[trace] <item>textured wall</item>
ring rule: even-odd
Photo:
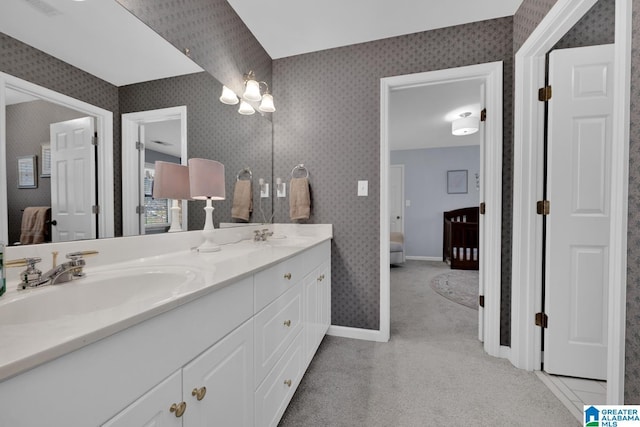
[[[404,165],[405,178],[404,183],[404,198],[411,201],[411,206],[405,208],[404,218],[405,234],[405,255],[410,256],[433,257],[442,259],[443,245],[443,212],[455,209],[479,205],[479,191],[476,187],[475,173],[480,171],[480,145],[471,146],[431,148],[427,149],[390,151],[391,165]],[[448,170],[467,170],[467,194],[447,194],[447,174]]]
[[[629,151],[630,160],[629,167],[629,202],[628,235],[627,314],[626,339],[625,404],[640,404],[640,14],[637,13],[640,8],[640,0],[633,0],[633,12],[631,70],[630,146]]]
[[[598,0],[595,4],[554,47],[554,49],[573,48],[596,45],[614,43],[615,39],[615,0]]]
[[[6,111],[7,124],[6,128],[7,144],[6,148],[7,168],[7,194],[9,242],[19,242],[22,214],[21,210],[29,206],[51,206],[51,193],[50,178],[39,178],[42,171],[41,144],[50,142],[50,124],[82,117],[83,114],[58,105],[39,100],[7,106]],[[38,189],[17,189],[17,156],[38,155]]]
[[[4,34],[0,32],[0,71],[67,95],[113,112],[113,143],[114,167],[115,231],[116,235],[121,235],[122,231],[121,222],[121,189],[120,180],[116,178],[121,175],[120,164],[120,119],[118,109],[118,91],[116,87],[102,80]]]
[[[513,52],[515,54],[530,35],[540,23],[558,0],[524,0],[514,15]]]
[[[266,52],[226,0],[116,0],[181,51],[188,47],[191,51],[190,58],[224,84],[231,88],[237,93],[241,93],[243,86],[243,74],[254,69],[257,78],[271,85],[272,61]]]
[[[257,113],[251,116],[244,116],[237,113],[237,106],[225,105],[218,100],[222,85],[207,72],[204,72],[120,87],[120,111],[124,113],[187,105],[187,126],[188,158],[197,157],[218,160],[225,165],[227,200],[214,202],[214,223],[231,222],[230,216],[234,182],[238,171],[248,166],[253,172],[254,211],[251,220],[258,222],[264,221],[259,209],[261,202],[267,221],[271,214],[271,199],[260,199],[257,181],[261,177],[271,183],[272,163],[272,123]],[[204,202],[189,202],[189,229],[201,229],[204,224]]]
[[[333,223],[334,235],[332,254],[332,322],[337,325],[373,329],[379,329],[379,240],[380,78],[495,61],[504,61],[505,76],[504,137],[505,164],[511,164],[512,142],[512,18],[502,18],[366,43],[276,60],[273,65],[276,100],[280,103],[278,113],[274,114],[274,176],[288,177],[292,167],[298,163],[305,163],[310,171],[313,203],[311,223]],[[369,197],[356,197],[357,180],[369,179]],[[286,207],[275,201],[276,221],[285,223],[289,220]],[[510,222],[506,231],[510,235]]]

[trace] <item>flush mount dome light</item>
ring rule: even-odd
[[[452,123],[452,134],[458,136],[470,135],[477,132],[479,128],[479,117],[471,117],[471,112],[466,112],[461,114],[459,119],[454,120]]]

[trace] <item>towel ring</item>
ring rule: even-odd
[[[236,176],[236,180],[240,182],[241,178],[244,174],[248,174],[248,180],[251,181],[252,181],[252,171],[248,167],[239,171]]]
[[[307,175],[303,178],[307,178],[309,177],[309,173],[308,169],[303,165],[305,164],[298,164],[292,169],[291,173],[291,177],[294,178],[294,174],[296,170],[304,170],[304,171],[306,174]]]

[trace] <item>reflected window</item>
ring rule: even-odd
[[[145,164],[143,187],[144,189],[144,212],[145,219],[144,224],[146,234],[158,229],[163,229],[169,226],[171,222],[170,202],[169,199],[154,199],[152,196],[153,182],[155,171],[154,164]]]

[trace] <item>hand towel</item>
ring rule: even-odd
[[[290,184],[290,216],[292,220],[307,219],[310,217],[310,196],[309,183],[307,178],[292,178]]]
[[[245,221],[249,221],[250,213],[252,210],[252,195],[251,180],[238,180],[235,184],[231,214],[232,218],[239,219]]]
[[[45,242],[45,235],[47,232],[47,217],[51,207],[26,207],[23,213],[21,227],[20,244],[36,244]]]

